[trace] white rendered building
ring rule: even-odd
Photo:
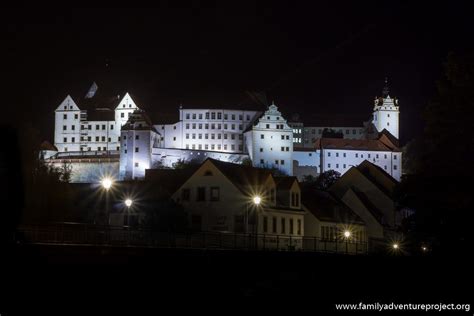
[[[78,155],[85,151],[101,152],[105,154],[117,154],[120,149],[120,129],[127,121],[130,114],[138,108],[128,92],[122,96],[118,95],[110,97],[97,94],[98,88],[94,82],[85,97],[75,101],[69,94],[64,100],[55,110],[55,133],[54,144],[60,153],[67,152]]]

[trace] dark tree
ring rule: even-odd
[[[334,170],[329,170],[324,172],[319,175],[314,183],[314,187],[319,190],[326,190],[340,178],[341,174],[338,172]]]
[[[342,132],[339,132],[333,129],[331,129],[325,128],[322,133],[322,137],[325,138],[344,138],[344,136]]]

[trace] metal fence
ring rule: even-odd
[[[148,229],[141,229],[117,226],[104,226],[84,224],[64,224],[60,225],[22,225],[17,230],[16,239],[18,243],[35,244],[94,245],[151,247],[162,248],[215,249],[296,251],[357,254],[366,254],[368,250],[368,242],[354,242],[350,240],[326,240],[315,237],[305,236],[272,235],[262,234],[249,234],[214,232],[193,232],[179,233],[159,232]]]

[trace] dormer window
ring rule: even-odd
[[[127,107],[125,106],[127,105],[123,104],[123,108]]]
[[[129,108],[133,107],[131,106],[133,105],[129,104]]]

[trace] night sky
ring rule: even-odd
[[[114,87],[113,94],[125,88],[138,97],[138,105],[145,105],[157,123],[176,119],[178,105],[262,109],[248,97],[245,91],[266,91],[269,101],[274,101],[286,115],[296,112],[308,119],[321,115],[345,115],[367,118],[372,110],[373,98],[381,94],[385,77],[389,76],[391,95],[399,98],[401,114],[401,137],[403,143],[418,135],[422,129],[421,110],[435,91],[435,83],[442,73],[442,63],[450,50],[461,51],[472,48],[474,38],[471,12],[466,2],[450,2],[450,8],[432,3],[366,2],[308,2],[280,4],[273,2],[253,4],[194,1],[180,7],[170,2],[153,9],[4,9],[1,16],[6,34],[2,36],[5,67],[3,73],[4,89],[8,92],[7,113],[35,117],[34,127],[41,131],[42,137],[53,142],[54,110],[69,92],[74,96],[83,96],[94,80],[100,87]]]

